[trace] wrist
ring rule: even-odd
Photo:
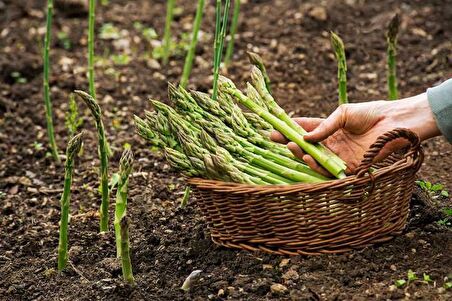
[[[408,128],[420,137],[421,141],[437,136],[441,135],[432,111],[430,107],[426,93],[423,93],[416,96],[395,101],[393,101],[389,108],[388,116],[391,116],[392,121],[399,127]]]

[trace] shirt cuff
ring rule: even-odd
[[[427,95],[430,107],[433,113],[439,129],[449,142],[452,143],[452,79],[450,79],[435,87],[427,89]]]

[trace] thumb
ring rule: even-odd
[[[323,121],[312,131],[304,135],[305,141],[315,142],[319,142],[326,139],[333,134],[339,129],[343,127],[344,105],[339,106],[328,118]]]

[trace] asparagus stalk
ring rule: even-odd
[[[202,162],[200,162],[192,157],[190,158],[183,153],[174,149],[167,147],[164,148],[166,158],[172,167],[180,170],[184,172],[188,177],[195,176],[201,176],[205,174],[205,168]]]
[[[190,104],[191,110],[199,113],[199,118],[193,118],[196,123],[198,119],[201,123],[204,118],[213,124],[222,124],[222,122],[226,123],[234,128],[234,133],[241,135],[254,144],[255,144],[268,149],[280,155],[295,159],[292,153],[286,148],[269,140],[261,135],[250,126],[242,113],[234,103],[229,108],[227,113],[221,109],[224,107],[220,107],[205,94],[196,91],[191,94],[196,101],[195,104]],[[211,112],[218,115],[214,116],[208,112]],[[202,127],[208,127],[205,123]],[[183,98],[180,102],[184,102]],[[221,100],[221,97],[217,98]],[[235,119],[241,119],[239,120],[233,120]]]
[[[195,52],[198,39],[198,35],[202,19],[203,12],[204,6],[204,0],[198,0],[197,10],[193,26],[192,38],[188,52],[185,61],[184,65],[183,72],[180,84],[183,88],[187,85],[188,81],[191,71]]]
[[[120,221],[126,216],[128,187],[129,176],[132,170],[133,160],[134,162],[133,154],[130,149],[125,149],[121,157],[120,162],[119,179],[117,188],[115,210],[115,217],[114,222],[115,234],[117,250],[117,257],[120,258],[121,256],[121,244],[122,242]]]
[[[251,52],[247,52],[250,63],[259,69],[264,77],[265,85],[269,93],[272,93],[270,79],[267,73],[263,60],[258,54]]]
[[[108,221],[109,217],[108,215],[109,199],[108,176],[108,157],[107,142],[105,134],[104,126],[102,120],[102,115],[101,110],[95,99],[90,95],[85,92],[78,90],[73,91],[80,97],[81,97],[90,110],[95,120],[97,130],[98,134],[98,147],[100,159],[100,180],[102,200],[100,210],[100,232],[104,232],[108,231]]]
[[[230,29],[230,38],[227,47],[224,62],[227,67],[230,63],[232,56],[234,47],[235,37],[237,31],[239,15],[240,11],[240,0],[234,0],[234,5],[233,16]]]
[[[241,91],[234,87],[224,85],[219,87],[226,93],[228,93],[234,97],[239,102],[271,124],[275,129],[279,131],[290,140],[296,143],[316,160],[333,175],[339,178],[345,177],[345,168],[337,163],[334,159],[314,145],[305,141],[300,133],[293,129],[290,125],[292,121],[284,112],[281,108],[280,116],[286,115],[289,119],[290,123],[285,122],[259,106],[253,102],[250,98],[246,97]]]
[[[346,75],[347,69],[345,52],[345,48],[342,39],[338,35],[331,31],[331,44],[334,51],[337,62],[338,70],[337,76],[338,78],[338,84],[339,104],[343,104],[348,103],[347,90],[347,77]]]
[[[88,42],[88,72],[89,88],[89,92],[93,98],[96,98],[96,92],[94,82],[94,38],[95,34],[94,30],[95,22],[95,14],[96,0],[89,0],[89,19]]]
[[[228,159],[226,160],[243,172],[247,173],[248,175],[257,177],[269,183],[274,184],[289,184],[294,182],[277,174],[264,170],[260,169],[241,161],[234,159],[228,151],[232,149],[232,148],[225,144],[221,144],[227,148],[220,147],[214,139],[203,129],[200,134],[200,140],[203,146],[211,152]],[[248,161],[244,156],[243,161]],[[241,146],[235,145],[237,147]],[[222,141],[218,141],[221,143]]]
[[[129,219],[125,216],[121,219],[120,223],[121,245],[121,255],[122,271],[124,280],[128,282],[129,284],[134,285],[135,283],[130,256],[129,233],[129,227],[130,223]]]
[[[214,71],[213,88],[213,92],[212,99],[216,100],[218,91],[218,84],[219,70],[220,68],[223,49],[224,39],[226,34],[226,30],[228,19],[230,3],[230,0],[225,0],[225,6],[223,14],[223,20],[221,24],[221,28],[220,29],[221,11],[221,6],[222,0],[216,0],[216,20],[214,52],[214,58],[213,67]]]
[[[304,129],[285,113],[285,111],[280,107],[266,88],[261,71],[257,68],[253,68],[251,74],[252,79],[257,91],[258,91],[269,112],[276,117],[281,120],[286,124],[292,129],[298,133],[298,135],[303,136],[307,133]],[[319,143],[314,145],[319,151],[324,153],[328,155],[334,162],[344,170],[346,169],[345,162],[323,145]],[[225,87],[230,87],[235,88],[232,82],[233,81],[221,79]]]
[[[387,34],[386,33],[387,41],[387,69],[388,67],[387,76],[388,94],[389,100],[394,100],[398,99],[397,81],[396,72],[396,61],[397,49],[396,51],[397,43],[397,37],[399,29],[400,23],[400,19],[398,14],[396,14],[391,21],[388,27]]]
[[[59,235],[58,256],[58,270],[61,271],[66,267],[68,259],[68,235],[69,213],[69,207],[72,177],[74,162],[75,157],[79,151],[82,143],[82,139],[83,133],[79,133],[72,138],[68,143],[66,151],[65,176],[63,193],[61,199],[61,215]]]
[[[53,0],[48,0],[47,3],[46,31],[44,42],[43,61],[43,83],[45,111],[46,117],[47,131],[49,142],[50,149],[53,157],[56,162],[59,163],[61,162],[58,152],[57,146],[55,140],[55,136],[53,122],[52,105],[50,97],[49,74],[50,64],[49,59],[51,32],[53,12]]]
[[[169,59],[171,42],[171,26],[173,19],[175,3],[175,0],[167,0],[167,4],[166,17],[164,33],[163,42],[163,65],[167,65]]]

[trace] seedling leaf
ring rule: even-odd
[[[396,287],[400,287],[399,288],[405,285],[406,284],[406,280],[402,279],[398,279],[400,280],[396,280],[395,283]]]

